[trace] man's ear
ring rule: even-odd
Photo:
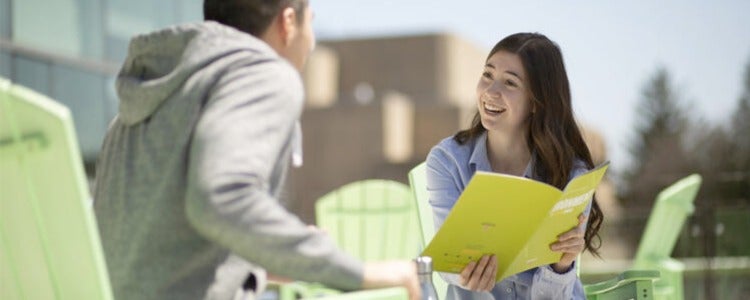
[[[280,27],[282,36],[282,40],[285,46],[289,45],[296,35],[298,34],[297,13],[292,7],[285,7],[282,11],[279,17]]]

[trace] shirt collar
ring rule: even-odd
[[[475,173],[477,171],[493,172],[488,158],[487,151],[487,132],[485,131],[474,140],[474,146],[471,155],[469,159],[469,165]],[[535,163],[534,153],[532,153],[531,158],[522,176],[528,178],[533,178],[533,171]]]
[[[477,137],[474,141],[473,150],[469,159],[469,165],[474,172],[481,171],[492,172],[491,166],[490,166],[487,154],[487,132],[485,131]]]

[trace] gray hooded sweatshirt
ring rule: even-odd
[[[213,21],[174,27],[133,38],[129,46],[129,53],[116,82],[120,102],[119,113],[110,126],[98,161],[94,205],[112,286],[116,299],[232,299],[252,272],[264,280],[264,269],[273,274],[308,281],[314,281],[345,290],[360,288],[362,281],[362,264],[338,250],[326,235],[310,230],[295,216],[286,211],[277,200],[289,162],[296,124],[303,107],[303,88],[298,72],[266,44],[252,36]]]

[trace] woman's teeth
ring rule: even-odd
[[[499,107],[495,106],[486,102],[484,102],[483,105],[484,105],[484,109],[490,112],[495,113],[499,113],[503,111],[504,110]]]

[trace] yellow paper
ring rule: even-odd
[[[458,273],[471,261],[477,261],[483,254],[495,254],[498,262],[497,281],[526,270],[543,265],[558,262],[562,253],[550,251],[550,245],[556,241],[559,235],[577,226],[579,216],[591,201],[594,192],[609,165],[608,161],[594,169],[571,180],[562,191],[550,185],[522,177],[486,172],[476,172],[454,206],[444,223],[421,255],[432,257],[434,271]]]

